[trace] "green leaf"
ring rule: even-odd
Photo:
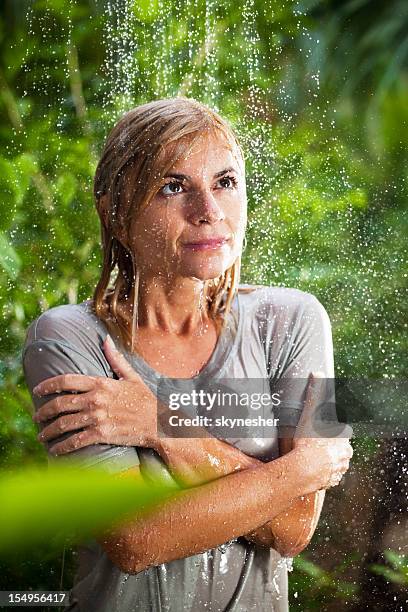
[[[408,556],[403,555],[399,554],[395,551],[390,549],[384,550],[384,555],[389,562],[393,565],[394,569],[404,568],[408,569]]]
[[[0,229],[8,229],[10,226],[14,216],[17,202],[20,198],[21,190],[19,186],[19,181],[18,176],[11,162],[4,158],[0,158]]]
[[[159,4],[158,0],[135,0],[133,10],[136,17],[139,21],[146,23],[150,23],[154,21],[158,18],[159,14]]]
[[[54,186],[55,191],[64,206],[66,206],[71,203],[75,196],[78,182],[76,178],[71,174],[71,173],[67,172],[59,176]]]
[[[301,570],[308,575],[316,579],[324,579],[326,576],[326,572],[316,564],[309,560],[304,557],[296,557],[296,564],[297,568]]]
[[[13,162],[18,180],[18,196],[17,200],[20,205],[26,192],[31,182],[32,175],[38,172],[38,165],[37,161],[33,155],[29,153],[23,153],[14,159]]]
[[[108,527],[147,511],[175,491],[159,482],[147,485],[141,476],[121,474],[113,475],[99,468],[85,469],[71,461],[69,465],[48,466],[44,469],[33,467],[24,469],[18,472],[3,474],[0,479],[0,556],[34,547],[46,539],[62,539],[73,543],[95,535]]]
[[[383,565],[375,564],[371,564],[369,567],[370,570],[375,573],[382,576],[390,582],[398,584],[408,584],[408,578],[402,574],[395,571],[390,568]]]
[[[19,256],[13,247],[10,243],[5,233],[0,232],[0,264],[1,266],[9,276],[11,279],[15,280],[18,276],[21,266],[21,261]]]

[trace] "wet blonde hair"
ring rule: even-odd
[[[237,138],[228,122],[212,109],[192,98],[178,97],[153,101],[138,106],[125,113],[110,132],[105,143],[94,177],[94,193],[97,211],[101,221],[101,238],[103,253],[103,262],[101,276],[93,293],[93,306],[95,313],[106,325],[111,332],[118,333],[125,346],[133,349],[137,327],[139,278],[137,263],[128,246],[126,229],[134,216],[148,205],[160,186],[164,176],[181,157],[186,155],[203,136],[212,134],[223,137],[232,149],[236,147],[244,165],[244,154]],[[215,321],[218,333],[224,328],[239,281],[241,257],[237,257],[233,265],[218,278],[204,281],[204,295],[208,304],[208,315]],[[131,330],[118,311],[118,303],[130,296],[133,288],[133,297]],[[118,269],[112,287],[108,288],[115,265]],[[133,197],[125,198],[130,192]]]

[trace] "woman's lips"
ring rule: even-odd
[[[222,238],[220,239],[210,239],[203,241],[192,243],[185,243],[182,245],[186,248],[193,250],[210,250],[217,249],[224,245],[228,242],[228,238]]]

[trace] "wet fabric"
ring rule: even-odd
[[[203,553],[152,567],[135,575],[126,574],[113,564],[98,542],[90,540],[78,547],[78,566],[71,594],[72,606],[66,610],[85,612],[169,612],[190,611],[225,612],[230,609],[239,612],[284,612],[288,610],[288,578],[287,561],[277,551],[252,544],[241,537]],[[269,381],[270,386],[297,378],[306,380],[311,371],[320,371],[328,378],[334,378],[332,337],[329,319],[323,306],[313,295],[293,288],[261,287],[249,293],[238,293],[233,302],[227,325],[218,340],[210,359],[198,375],[190,380],[198,384],[217,378],[257,378]],[[102,344],[108,332],[103,322],[93,313],[91,299],[79,304],[54,307],[43,313],[28,328],[22,355],[25,378],[30,391],[41,381],[59,374],[70,373],[117,378],[104,355]],[[59,457],[49,456],[49,462],[62,461],[74,456],[86,466],[102,466],[113,474],[137,466],[150,478],[165,479],[170,486],[178,486],[160,456],[153,449],[96,444]],[[232,438],[228,441],[246,453],[265,461],[279,457],[277,432],[268,438]],[[117,336],[113,338],[117,346],[154,393],[165,377],[147,364],[139,354],[128,354]],[[292,423],[296,425],[301,412],[303,397],[301,393],[288,406],[280,406],[280,412],[286,410]],[[31,396],[36,410],[57,395],[42,397]],[[60,437],[58,442],[73,433],[69,432]]]

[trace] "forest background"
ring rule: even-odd
[[[333,329],[336,377],[399,380],[407,376],[406,266],[408,146],[408,4],[403,0],[313,0],[280,2],[255,0],[105,1],[78,0],[4,1],[0,6],[0,340],[0,469],[9,470],[47,463],[45,451],[36,439],[37,429],[31,419],[31,400],[22,375],[21,351],[28,323],[49,307],[89,299],[98,280],[101,260],[99,223],[92,198],[92,180],[104,138],[121,113],[147,100],[182,94],[196,98],[218,109],[235,127],[246,151],[249,214],[248,243],[243,257],[242,282],[296,287],[315,294],[328,311]],[[294,570],[290,575],[290,610],[403,610],[407,604],[408,576],[407,439],[360,436],[352,440],[356,455],[341,485],[328,491],[320,523],[309,547],[294,560]],[[1,559],[0,589],[59,589],[61,574],[61,550],[45,549],[28,551],[22,559]],[[64,560],[63,587],[71,585],[76,554],[71,548]]]

